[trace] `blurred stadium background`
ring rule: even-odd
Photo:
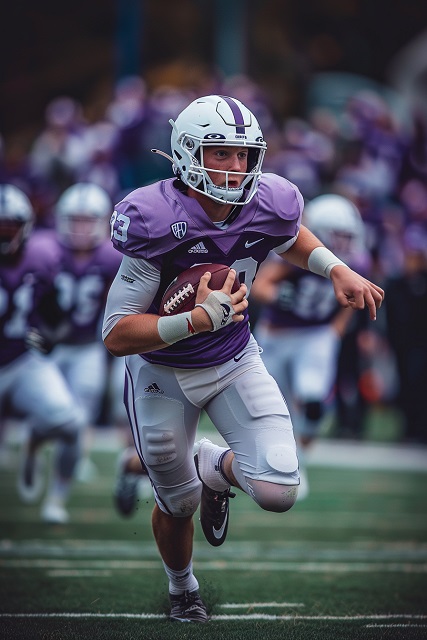
[[[426,32],[427,10],[424,4],[415,0],[393,2],[360,0],[309,0],[301,4],[290,0],[268,0],[262,3],[251,0],[186,0],[176,3],[159,0],[93,0],[89,3],[78,0],[69,5],[43,0],[37,3],[22,0],[8,5],[8,18],[3,23],[1,46],[3,60],[0,103],[2,135],[33,134],[42,126],[45,106],[57,95],[68,94],[82,102],[88,119],[102,118],[107,104],[111,101],[115,83],[120,77],[142,73],[150,90],[165,84],[202,91],[217,76],[247,74],[268,94],[275,118],[304,114],[307,88],[316,73],[335,71],[354,73],[383,84],[393,82],[393,63]],[[421,89],[426,62],[420,52],[415,71]]]

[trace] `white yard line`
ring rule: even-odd
[[[264,561],[260,562],[238,561],[225,560],[200,561],[196,563],[198,571],[234,571],[256,572],[265,571],[274,572],[278,571],[316,573],[372,573],[376,572],[422,574],[427,573],[427,563],[415,562],[320,562],[316,561],[302,562]],[[88,576],[92,573],[94,577],[102,576],[105,571],[152,570],[161,569],[161,563],[157,560],[105,560],[99,561],[83,560],[21,559],[7,559],[0,559],[0,568],[46,569],[54,577],[59,575],[73,577]],[[75,566],[80,564],[81,568]]]

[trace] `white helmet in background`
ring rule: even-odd
[[[77,250],[90,250],[102,243],[109,235],[109,222],[113,207],[109,196],[105,190],[95,184],[89,183],[77,183],[66,190],[59,199],[56,208],[56,228],[61,243],[69,248]]]
[[[177,116],[176,121],[169,121],[172,126],[171,145],[174,172],[185,184],[198,192],[206,195],[216,202],[243,205],[250,201],[256,192],[261,174],[261,168],[267,146],[258,123],[253,113],[238,100],[227,96],[211,95],[196,99]],[[215,186],[208,174],[204,162],[203,152],[205,147],[218,145],[244,147],[248,149],[248,161],[247,172],[239,188],[228,187],[228,180],[237,172],[225,171],[225,182],[225,186]]]
[[[24,192],[12,184],[2,184],[0,187],[0,255],[15,255],[21,247],[23,247],[31,232],[33,227],[35,215],[31,202]]]
[[[303,223],[322,241],[324,245],[336,254],[341,260],[346,261],[350,260],[366,250],[365,245],[365,230],[363,220],[358,209],[351,201],[344,197],[336,194],[324,194],[313,199],[305,206],[303,214]]]

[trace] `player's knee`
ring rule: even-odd
[[[78,443],[82,433],[86,427],[86,423],[81,413],[77,410],[71,411],[60,417],[63,419],[47,420],[39,424],[34,425],[32,432],[35,438],[41,441],[50,440],[58,440],[65,443],[70,444]]]
[[[160,509],[166,513],[178,518],[191,516],[196,512],[201,500],[202,485],[199,479],[196,477],[189,482],[182,485],[169,488],[167,490],[163,487],[157,487],[156,497],[156,501]]]
[[[263,509],[272,512],[286,512],[295,504],[298,492],[298,485],[288,485],[280,484],[257,480],[248,480],[247,482],[254,500]]]
[[[248,489],[248,492],[262,509],[275,512],[284,512],[290,509],[296,501],[297,495],[297,488],[299,479],[298,460],[295,448],[290,442],[285,444],[271,444],[265,449],[264,468],[265,479],[261,480],[257,479],[245,478]]]

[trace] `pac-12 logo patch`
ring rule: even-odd
[[[182,239],[185,235],[187,231],[187,222],[183,221],[178,222],[174,223],[171,226],[171,230],[173,234],[178,240]]]

